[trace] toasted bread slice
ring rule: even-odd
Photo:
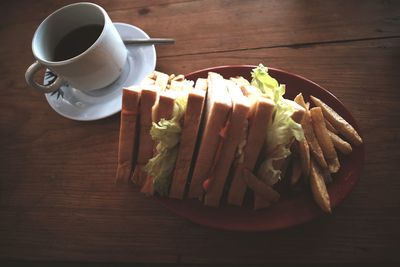
[[[209,175],[215,160],[215,157],[218,151],[220,143],[222,139],[223,132],[220,132],[225,128],[228,118],[228,116],[231,111],[232,105],[231,98],[228,92],[224,78],[219,74],[210,72],[208,75],[208,85],[207,102],[205,112],[205,121],[199,150],[194,168],[188,195],[189,198],[200,198],[203,196],[204,190],[202,185]]]
[[[153,152],[153,141],[150,135],[150,130],[152,126],[152,109],[157,100],[158,96],[159,87],[154,85],[143,85],[142,88],[139,112],[140,110],[139,136],[138,152],[137,157],[136,166],[134,170],[133,174],[131,178],[133,183],[141,187],[143,184],[147,176],[143,169],[145,165],[152,156]]]
[[[184,116],[180,144],[171,186],[169,196],[172,198],[183,199],[188,176],[189,172],[194,156],[195,145],[197,141],[202,114],[205,100],[207,85],[207,80],[203,79],[198,79],[196,83],[195,89],[189,92],[186,111]]]
[[[139,103],[141,91],[140,87],[136,86],[131,86],[133,87],[123,88],[122,104],[120,128],[119,142],[118,153],[118,164],[116,178],[116,183],[127,183],[130,178],[133,166],[135,166],[135,159],[134,157],[137,153],[137,141],[138,137],[137,135],[139,116]]]
[[[226,138],[223,142],[220,154],[218,159],[215,159],[216,164],[209,176],[210,181],[205,197],[205,205],[217,207],[219,205],[223,192],[224,187],[237,149],[242,136],[243,128],[246,127],[247,117],[250,110],[250,102],[248,98],[244,96],[239,87],[233,81],[226,80],[227,87],[233,102],[233,108],[227,128],[227,133]]]

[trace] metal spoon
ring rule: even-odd
[[[175,43],[175,39],[167,38],[152,38],[148,39],[126,39],[122,41],[126,44],[132,45],[130,44],[144,45],[148,45],[169,44],[173,44]]]

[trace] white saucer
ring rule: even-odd
[[[149,74],[155,70],[156,62],[156,53],[154,45],[146,45],[142,46],[136,45],[127,45],[128,56],[127,62],[120,77],[112,84],[104,88],[93,91],[89,93],[80,91],[68,85],[62,86],[63,96],[58,97],[57,94],[46,94],[45,97],[52,108],[61,115],[67,118],[80,121],[88,121],[101,119],[117,113],[121,110],[122,91],[122,87],[138,84]],[[132,39],[136,38],[141,39],[146,39],[150,38],[143,30],[131,25],[123,23],[113,23],[123,39]],[[45,76],[44,80],[44,84],[49,83],[49,78]]]

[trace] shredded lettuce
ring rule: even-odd
[[[175,101],[173,113],[173,117],[169,120],[163,118],[157,123],[153,122],[150,134],[152,138],[156,143],[156,152],[154,157],[149,160],[145,167],[145,171],[153,178],[153,185],[154,191],[158,192],[162,196],[167,196],[169,192],[169,188],[171,183],[171,175],[173,171],[177,157],[181,134],[180,120],[184,114],[186,108],[188,95],[186,91],[182,91],[180,96]]]
[[[291,154],[290,149],[290,145],[293,140],[302,140],[304,136],[303,130],[300,124],[296,123],[291,117],[296,109],[287,103],[283,97],[285,93],[285,85],[283,84],[279,85],[276,79],[270,76],[266,67],[261,64],[256,68],[252,70],[252,79],[251,84],[259,90],[263,97],[267,97],[275,102],[275,110],[273,118],[267,128],[265,145],[266,155],[265,159],[260,166],[257,174],[258,178],[263,180],[268,184],[273,185],[281,179],[281,171],[273,166],[273,162],[278,161],[287,157]]]

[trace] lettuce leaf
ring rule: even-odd
[[[252,70],[252,80],[251,84],[259,90],[263,97],[266,97],[274,101],[276,106],[273,118],[267,128],[266,134],[265,147],[266,156],[265,159],[260,166],[257,174],[258,178],[263,180],[270,185],[273,185],[281,179],[281,172],[279,169],[275,169],[273,163],[287,157],[291,154],[290,150],[290,146],[293,140],[302,140],[304,137],[304,133],[301,125],[295,122],[291,117],[295,110],[291,105],[287,103],[283,97],[285,93],[285,85],[278,83],[276,79],[272,78],[268,73],[268,69],[261,64],[256,68]]]
[[[272,99],[276,102],[278,101],[277,96],[279,99],[279,95],[281,92],[283,96],[284,92],[282,93],[279,88],[279,85],[276,79],[275,79],[268,74],[268,69],[264,66],[261,63],[257,68],[253,69],[251,74],[252,78],[251,85],[259,89],[259,90],[263,96]]]
[[[173,117],[169,120],[163,118],[157,123],[153,122],[150,132],[153,141],[157,144],[155,156],[149,160],[145,167],[145,171],[153,178],[153,185],[154,191],[158,192],[162,196],[167,196],[169,192],[169,188],[171,183],[171,175],[173,171],[177,157],[181,134],[180,120],[184,114],[186,108],[188,95],[187,91],[182,91],[180,96],[175,101],[173,115]]]

